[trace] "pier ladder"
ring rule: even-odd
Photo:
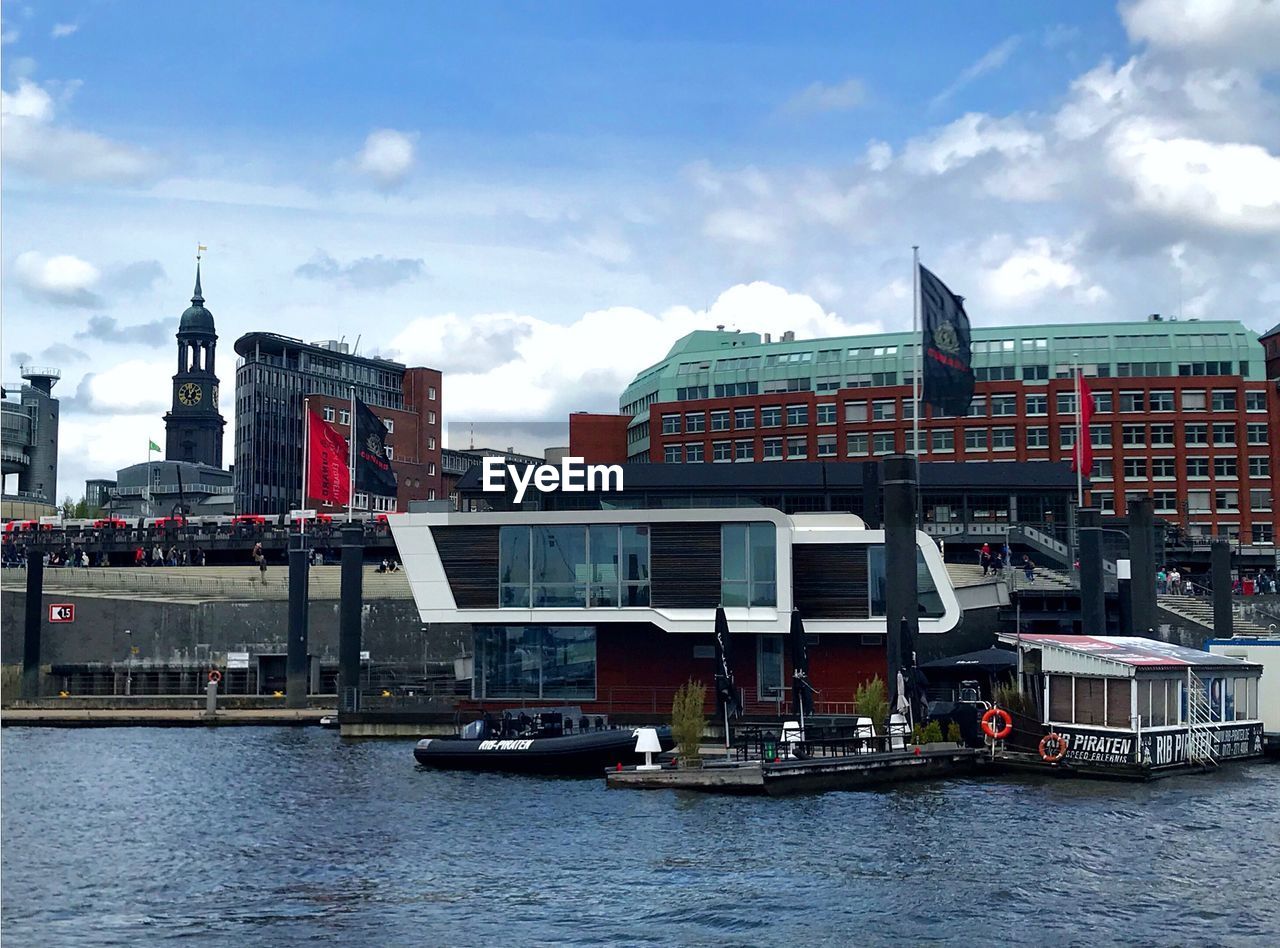
[[[1207,684],[1188,669],[1187,683],[1188,761],[1193,764],[1213,766],[1217,764],[1213,743],[1212,714]]]

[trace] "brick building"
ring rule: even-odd
[[[350,432],[350,389],[387,425],[389,455],[398,486],[396,497],[356,496],[356,509],[377,511],[406,510],[410,500],[434,500],[443,496],[441,474],[442,376],[438,369],[406,366],[391,360],[352,355],[344,343],[330,341],[308,344],[296,339],[269,333],[250,333],[237,340],[235,458],[235,508],[240,512],[278,514],[300,506],[303,454],[303,401],[346,438]]]

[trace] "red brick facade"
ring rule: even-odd
[[[627,427],[629,420],[628,416],[580,412],[569,415],[569,456],[585,458],[589,463],[612,464],[625,464],[627,460]]]

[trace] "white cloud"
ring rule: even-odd
[[[75,182],[79,181],[131,183],[153,176],[159,169],[159,161],[146,151],[116,142],[94,133],[55,125],[54,120],[57,107],[54,98],[47,89],[27,78],[21,78],[16,91],[0,93],[4,141],[4,160],[7,167],[53,182]],[[70,96],[77,84],[63,84],[63,96]]]
[[[1043,135],[1029,129],[1017,118],[998,119],[980,113],[969,113],[944,127],[937,135],[915,138],[908,143],[902,159],[907,169],[918,174],[944,175],[983,155],[994,153],[1006,158],[1019,158],[1040,153],[1044,147]]]
[[[16,282],[32,297],[59,305],[88,306],[96,305],[98,301],[92,290],[100,277],[100,271],[90,263],[72,255],[47,256],[37,251],[27,251],[20,254],[13,263],[13,270]]]
[[[865,85],[860,79],[850,78],[838,83],[828,84],[818,81],[811,84],[792,97],[784,106],[784,111],[795,114],[809,114],[852,110],[866,104],[867,96]]]
[[[726,208],[712,212],[707,217],[702,228],[705,236],[721,241],[760,245],[774,244],[779,240],[780,234],[776,221],[764,214],[741,208]]]
[[[371,177],[381,188],[393,188],[403,183],[414,165],[417,135],[389,129],[376,129],[368,135],[362,149],[355,160],[359,171]]]
[[[1036,237],[1028,240],[1008,253],[994,268],[986,270],[983,276],[986,301],[1004,308],[1029,306],[1049,294],[1061,294],[1078,304],[1095,305],[1109,299],[1107,291],[1097,284],[1091,283],[1074,263],[1075,249],[1069,245],[1054,246],[1048,238]],[[994,247],[1007,243],[1008,237],[992,239],[982,253],[990,256]]]
[[[1157,50],[1179,54],[1198,60],[1230,64],[1249,65],[1273,69],[1280,67],[1280,4],[1272,0],[1137,0],[1121,6],[1121,16],[1131,39],[1148,43]]]
[[[79,24],[75,23],[57,23],[52,28],[50,34],[51,38],[56,39],[68,37],[76,32],[79,28]]]
[[[872,140],[867,146],[864,157],[864,161],[869,169],[874,172],[883,171],[889,167],[893,158],[893,147],[887,143],[879,140]]]
[[[958,77],[929,103],[934,108],[938,107],[964,88],[980,77],[1003,67],[1021,43],[1021,37],[1014,34],[990,49],[976,61],[960,73]]]
[[[120,362],[100,372],[90,372],[81,379],[71,403],[79,413],[122,415],[150,413],[154,416],[162,414],[169,406],[169,397],[174,366],[171,360],[148,360],[135,358]],[[156,419],[153,424],[163,424]]]

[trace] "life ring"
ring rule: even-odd
[[[215,684],[219,683],[222,679],[222,673],[217,669],[211,669],[208,674],[208,680]]]
[[[1002,740],[1012,732],[1013,722],[1011,715],[1005,709],[993,707],[984,713],[981,719],[981,728],[986,735],[994,740]],[[998,730],[992,723],[997,717],[1002,718],[1004,723]]]
[[[1041,739],[1038,747],[1040,755],[1045,762],[1054,763],[1060,761],[1065,757],[1068,748],[1066,739],[1055,732],[1050,732]]]

